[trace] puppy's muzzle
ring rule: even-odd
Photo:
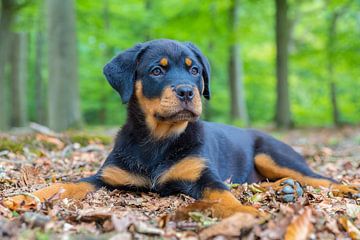
[[[191,102],[194,97],[194,91],[192,86],[190,85],[179,85],[174,89],[176,96],[181,102],[186,102],[184,103]]]

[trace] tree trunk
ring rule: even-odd
[[[49,74],[48,93],[48,113],[49,127],[57,131],[61,131],[71,127],[77,127],[81,122],[81,117],[79,103],[79,92],[78,85],[77,62],[76,31],[74,0],[48,0],[48,47]]]
[[[12,43],[11,54],[11,103],[12,107],[11,112],[11,126],[16,127],[22,127],[26,126],[28,120],[27,111],[27,102],[26,93],[28,65],[28,47],[28,38],[26,33],[12,33],[11,36]]]
[[[5,75],[5,67],[8,60],[9,53],[10,39],[10,29],[13,18],[14,12],[14,0],[1,0],[0,26],[0,130],[5,130],[9,128],[10,119],[9,108],[7,99],[8,91],[8,86]]]
[[[106,124],[107,116],[107,108],[106,108],[108,101],[108,94],[107,92],[103,92],[101,93],[100,102],[101,102],[99,111],[98,112],[98,119],[100,124],[104,125]],[[110,34],[109,29],[110,31],[110,13],[109,0],[104,0],[103,3],[103,18],[104,24],[105,34]],[[111,47],[107,46],[106,46],[104,50],[104,54],[106,60],[112,57],[112,51]]]
[[[275,0],[276,4],[276,65],[277,87],[276,117],[276,121],[277,127],[282,128],[289,128],[291,125],[291,121],[290,102],[289,97],[288,74],[288,53],[289,35],[287,10],[288,10],[287,0]]]
[[[239,23],[239,4],[240,0],[232,0],[232,4],[229,10],[230,22],[230,35],[229,60],[229,81],[231,100],[231,110],[230,114],[232,120],[239,119],[247,126],[249,125],[249,121],[246,104],[244,91],[243,80],[243,69],[242,65],[240,47],[238,33],[237,34]]]
[[[203,112],[202,117],[203,115],[203,120],[207,121],[211,121],[212,115],[211,102],[207,100],[203,100]],[[208,51],[209,53],[213,51],[214,47],[214,43],[212,39],[210,39],[208,46]],[[212,66],[211,59],[209,59],[210,63],[210,66]],[[214,74],[212,71],[212,76],[214,76]]]
[[[204,120],[209,121],[211,121],[212,115],[212,110],[211,101],[204,100],[203,103],[203,113],[202,115]],[[216,2],[215,4],[214,2],[210,4],[209,8],[210,24],[214,26],[216,25],[217,12],[216,9]],[[214,38],[216,38],[216,32],[217,32],[216,28],[214,28],[215,36],[210,36],[209,38],[208,49],[208,53],[212,53],[214,50]],[[214,76],[215,71],[214,73],[215,68],[212,71],[212,76]],[[209,58],[210,64],[212,67],[212,62]]]
[[[45,84],[43,80],[42,72],[43,66],[43,53],[44,37],[42,32],[40,28],[36,33],[36,45],[35,49],[36,53],[35,62],[35,101],[36,121],[41,124],[45,124],[46,123],[46,119],[45,92]]]
[[[330,23],[328,31],[327,52],[327,61],[328,59],[327,67],[328,77],[330,92],[330,100],[332,108],[332,113],[333,123],[337,126],[341,125],[340,115],[338,107],[336,89],[336,83],[334,75],[334,54],[336,46],[335,47],[336,28],[337,22],[339,15],[335,12],[331,14],[331,16]]]

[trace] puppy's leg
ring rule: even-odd
[[[237,212],[243,212],[258,216],[261,214],[256,208],[242,205],[230,191],[227,187],[211,169],[205,165],[205,160],[198,157],[187,157],[173,166],[159,178],[158,191],[163,195],[167,195],[176,192],[180,192],[199,200],[192,204],[178,211],[177,217],[181,218],[189,212],[197,210],[202,210],[209,209],[213,216],[221,218],[227,217]]]
[[[56,183],[49,186],[36,191],[30,194],[24,195],[18,195],[4,199],[2,203],[5,206],[13,210],[18,210],[36,208],[39,201],[44,202],[56,196],[57,199],[63,199],[67,198],[78,199],[83,199],[88,193],[96,190],[98,185],[101,184],[95,175],[91,177],[82,179],[78,182],[70,183]]]
[[[261,214],[256,208],[249,206],[242,205],[238,199],[228,190],[212,188],[205,188],[202,193],[202,197],[201,200],[212,202],[211,208],[212,214],[216,217],[224,218],[229,216],[237,212],[247,213],[256,216],[260,216]]]
[[[284,178],[290,178],[298,182],[303,185],[309,185],[315,187],[326,187],[330,188],[334,195],[359,195],[359,190],[357,187],[340,184],[331,178],[324,177],[312,171],[308,166],[304,158],[296,152],[289,146],[268,136],[262,136],[262,144],[256,150],[257,153],[254,158],[256,170],[263,176],[274,181]],[[288,186],[285,190],[289,192],[296,191],[297,186],[288,181],[284,183],[285,179],[284,180],[273,183],[273,188],[285,187]],[[263,186],[271,186],[268,184],[263,184]],[[289,189],[294,186],[293,190]]]

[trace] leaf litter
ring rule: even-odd
[[[82,201],[70,199],[59,200],[56,195],[37,208],[35,203],[33,209],[23,208],[27,211],[12,211],[0,204],[0,239],[16,239],[61,238],[69,236],[73,239],[189,239],[300,239],[360,239],[360,200],[333,196],[326,188],[315,188],[306,186],[304,196],[291,204],[279,202],[274,191],[270,190],[265,192],[256,184],[233,184],[229,181],[227,183],[237,198],[246,205],[251,205],[267,213],[268,217],[259,219],[243,213],[238,213],[226,219],[213,219],[209,211],[196,211],[182,213],[181,209],[194,203],[194,199],[181,194],[162,198],[156,193],[140,193],[101,189],[97,192],[91,193]],[[57,134],[0,135],[0,202],[7,196],[31,192],[54,182],[71,181],[94,174],[111,150],[111,137],[104,135],[99,136],[72,132],[71,133]],[[332,177],[346,184],[360,185],[360,127],[345,127],[341,129],[309,129],[294,130],[280,134],[280,138],[292,145],[295,149],[306,157],[311,167],[324,175]]]

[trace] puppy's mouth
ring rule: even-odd
[[[156,113],[155,116],[157,120],[162,121],[174,122],[185,121],[196,121],[199,117],[200,116],[190,109],[183,109],[181,110],[167,115],[163,115]]]

